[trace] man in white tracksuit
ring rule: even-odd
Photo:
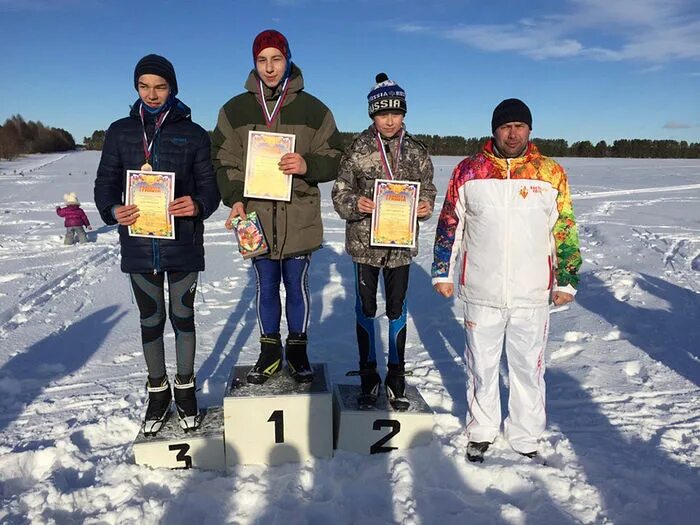
[[[434,289],[446,298],[453,295],[455,277],[458,281],[458,296],[464,301],[468,386],[467,459],[482,462],[484,453],[499,434],[501,419],[499,385],[499,363],[504,346],[508,360],[510,393],[504,435],[514,450],[528,457],[537,456],[537,442],[546,425],[544,369],[544,352],[548,333],[549,304],[562,305],[574,300],[581,261],[578,238],[565,170],[557,162],[542,155],[529,140],[533,120],[529,108],[519,99],[506,99],[495,108],[492,120],[492,137],[478,155],[464,159],[453,171],[437,227],[432,272]]]

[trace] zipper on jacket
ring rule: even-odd
[[[272,243],[273,247],[272,251],[274,254],[277,250],[277,223],[276,225],[277,217],[277,205],[276,201],[272,203],[273,208],[272,211],[272,224],[273,228],[272,237]]]
[[[160,263],[159,242],[157,239],[152,239],[153,261],[153,274],[156,275],[159,271],[160,267]],[[159,156],[160,136],[160,132],[155,138],[155,142],[153,146],[153,169],[158,172],[159,168]]]
[[[505,262],[503,288],[503,295],[505,306],[506,308],[510,307],[510,303],[508,289],[508,279],[510,271],[510,205],[510,180],[511,158],[506,159],[507,166],[506,191],[504,192],[505,198],[505,217],[504,240]]]
[[[153,263],[153,274],[155,275],[159,272],[160,262],[159,244],[157,239],[152,239]]]

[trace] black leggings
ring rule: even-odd
[[[164,273],[152,274],[130,274],[130,279],[140,314],[141,333],[143,349],[149,377],[158,378],[166,375],[165,357],[163,337],[166,318],[164,292]],[[196,340],[193,309],[198,272],[167,272],[169,292],[169,317],[175,333],[177,373],[183,377],[193,375]]]

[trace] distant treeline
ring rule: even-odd
[[[692,143],[685,141],[638,139],[619,139],[608,145],[605,141],[600,141],[594,145],[589,141],[581,141],[570,144],[565,139],[549,139],[533,138],[532,140],[544,155],[558,157],[667,158],[700,158],[700,142]],[[466,138],[459,136],[447,136],[417,134],[412,135],[425,144],[432,155],[457,156],[468,156],[479,152],[490,137]],[[96,130],[91,137],[85,137],[83,141],[86,149],[101,150],[104,142],[105,130]],[[351,132],[341,132],[344,148],[349,145],[356,134]]]
[[[19,115],[15,115],[5,121],[0,128],[0,158],[12,159],[22,154],[55,152],[75,149],[76,145],[72,135],[68,132],[59,128],[47,127],[40,122],[26,121]]]
[[[565,139],[549,139],[533,138],[532,142],[537,146],[543,155],[555,157],[602,157],[637,158],[700,158],[700,143],[689,143],[685,141],[636,139],[624,139],[616,140],[610,145],[603,141],[599,141],[595,146],[589,141],[574,142],[571,146]],[[490,137],[466,138],[459,136],[442,136],[436,135],[414,134],[413,136],[425,144],[432,155],[457,156],[466,156],[478,153]],[[349,145],[355,133],[340,132],[345,146]]]
[[[84,137],[83,142],[85,149],[92,150],[102,150],[104,143],[106,131],[102,130],[95,130],[91,137]]]

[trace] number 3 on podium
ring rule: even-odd
[[[182,444],[177,444],[169,445],[169,451],[178,451],[176,457],[176,461],[184,461],[185,463],[184,467],[180,467],[183,468],[188,469],[192,467],[192,459],[190,455],[186,455],[190,448],[189,444],[184,443]]]

